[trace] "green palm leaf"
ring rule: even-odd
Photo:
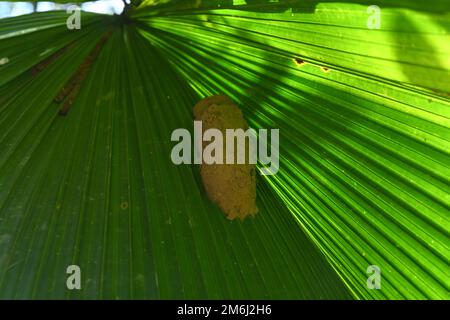
[[[322,298],[448,298],[450,171],[449,45],[449,6],[437,1],[435,7],[418,2],[382,1],[382,29],[367,30],[367,2],[344,3],[305,1],[145,1],[126,18],[83,13],[81,31],[66,30],[64,12],[40,13],[0,20],[0,148],[0,298]],[[223,92],[238,102],[252,128],[280,128],[280,173],[258,178],[258,215],[253,219],[229,222],[206,197],[196,167],[172,165],[170,132],[177,128],[192,128],[192,107],[202,97]],[[89,71],[67,116],[58,116],[61,105],[53,100],[108,31],[113,31]],[[66,268],[74,263],[82,269],[82,291],[68,291]],[[382,290],[368,290],[366,269],[371,265],[378,265],[382,272]]]

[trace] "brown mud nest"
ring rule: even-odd
[[[249,144],[248,138],[246,138],[245,160],[244,164],[238,164],[235,158],[232,164],[226,164],[226,129],[239,129],[248,130],[248,125],[243,116],[242,112],[227,95],[218,95],[203,99],[195,105],[193,112],[196,121],[202,121],[202,134],[207,130],[213,128],[220,130],[223,137],[223,164],[207,164],[203,162],[200,167],[200,172],[204,187],[209,198],[218,205],[223,212],[227,215],[228,219],[232,220],[239,217],[242,221],[245,217],[255,215],[258,211],[256,204],[256,165],[250,163],[248,153],[255,151],[248,148]],[[203,151],[206,146],[212,142],[203,142]],[[233,142],[235,151],[237,147],[236,139]]]

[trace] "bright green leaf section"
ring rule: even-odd
[[[352,4],[317,4],[313,12],[294,11],[268,12],[239,11],[226,9],[209,11],[186,10],[181,13],[169,7],[160,13],[161,17],[136,13],[141,22],[141,34],[161,51],[202,96],[222,92],[230,95],[242,105],[253,126],[263,128],[281,128],[281,169],[277,176],[267,178],[270,184],[297,218],[304,229],[319,246],[358,296],[368,298],[447,298],[450,287],[449,272],[450,144],[449,63],[449,16],[395,8],[382,8],[382,29],[366,30],[366,7]],[[383,276],[382,291],[370,290],[361,285],[367,277],[366,270],[369,265],[380,266]]]
[[[253,1],[253,5],[234,6],[242,10],[223,10],[224,4],[217,10],[202,10],[203,6],[185,10],[181,3],[177,6],[137,10],[135,16],[151,17],[162,15],[168,18],[152,19],[152,25],[158,27],[160,22],[166,25],[170,20],[170,30],[180,30],[177,34],[196,32],[191,26],[199,26],[233,34],[238,33],[240,37],[283,51],[292,58],[297,57],[317,65],[343,70],[349,73],[364,74],[450,93],[450,82],[443,80],[450,78],[450,10],[450,5],[446,4],[445,8],[437,13],[418,12],[410,9],[401,9],[391,1],[385,1],[379,4],[380,12],[380,29],[368,29],[368,25],[372,27],[373,14],[368,12],[368,5],[349,3],[302,1],[281,2]],[[444,1],[439,1],[442,8]]]

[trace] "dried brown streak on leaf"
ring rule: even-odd
[[[67,51],[75,46],[75,42],[73,42],[69,44],[58,50],[54,53],[33,67],[32,66],[31,72],[32,76],[36,76],[52,63],[55,61]]]
[[[73,103],[81,88],[81,83],[80,83],[76,85],[66,98],[63,107],[60,109],[59,114],[59,115],[66,116],[68,112]]]
[[[74,102],[80,90],[82,85],[98,55],[106,42],[112,33],[112,29],[109,29],[102,37],[86,58],[80,65],[74,74],[58,93],[54,99],[55,102],[59,103],[64,101],[64,106],[60,109],[59,114],[65,116]]]

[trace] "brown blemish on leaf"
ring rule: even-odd
[[[321,70],[325,73],[329,73],[330,71],[330,69],[326,67],[321,67]]]
[[[296,65],[301,66],[307,63],[303,60],[299,58],[294,58],[294,63],[295,61]]]
[[[122,210],[126,210],[129,206],[128,202],[122,202],[120,205],[120,206]]]
[[[223,146],[224,164],[202,164],[200,167],[200,172],[204,187],[209,198],[218,205],[231,221],[238,216],[242,221],[245,217],[255,215],[258,211],[256,204],[256,166],[253,164],[248,164],[248,151],[246,151],[246,164],[225,164],[226,150],[226,129],[248,129],[248,125],[244,118],[240,109],[232,102],[231,98],[224,95],[214,96],[201,100],[194,108],[195,119],[202,122],[203,131],[213,128],[220,130],[224,137]],[[209,144],[209,142],[204,142],[203,147]],[[237,144],[235,140],[235,149]]]
[[[55,102],[60,103],[64,101],[63,107],[59,111],[59,115],[63,116],[67,115],[67,114],[75,100],[80,90],[82,85],[98,55],[106,42],[112,33],[112,29],[109,29],[102,37],[96,45],[91,51],[87,57],[81,64],[66,84],[62,88],[57,94],[54,99]]]

